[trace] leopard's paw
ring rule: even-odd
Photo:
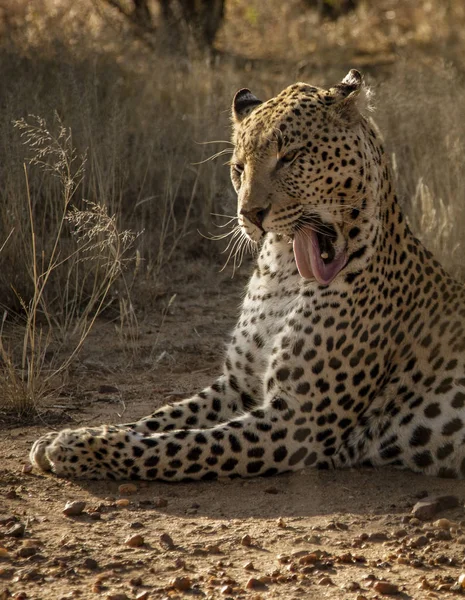
[[[30,461],[32,465],[43,471],[49,471],[52,469],[52,465],[50,461],[47,456],[47,449],[53,442],[57,436],[59,432],[51,432],[47,434],[42,436],[34,443],[29,455]]]

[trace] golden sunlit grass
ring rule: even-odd
[[[190,256],[205,257],[218,253],[214,245],[197,233],[212,231],[212,214],[234,215],[234,199],[224,158],[203,162],[228,145],[230,100],[237,89],[248,86],[264,100],[298,79],[321,85],[338,82],[350,67],[361,68],[375,92],[375,118],[386,138],[386,146],[394,158],[400,195],[414,229],[451,269],[463,250],[465,187],[463,164],[465,124],[463,61],[465,45],[465,7],[457,0],[385,0],[360,2],[358,9],[334,22],[321,20],[305,1],[228,0],[225,24],[216,41],[217,56],[168,56],[135,39],[124,20],[101,0],[3,0],[0,9],[0,68],[2,72],[0,136],[1,185],[0,190],[0,300],[2,309],[0,407],[24,415],[57,387],[101,311],[111,305],[118,311],[120,332],[128,325],[133,337],[137,335],[137,311],[128,289],[144,280],[144,295],[137,294],[140,303],[156,288],[159,278],[175,264],[188,266]],[[50,348],[65,344],[69,346],[58,362],[49,363]],[[124,259],[136,259],[128,285],[121,276]],[[127,231],[142,233],[134,240]]]
[[[349,58],[365,64],[382,64],[394,62],[402,51],[406,50],[410,53],[417,51],[430,56],[447,53],[458,61],[463,59],[465,34],[463,26],[465,19],[465,5],[459,0],[359,0],[357,9],[342,16],[336,21],[321,19],[316,11],[308,10],[308,6],[318,4],[313,0],[290,0],[286,2],[255,0],[231,0],[228,4],[228,20],[219,37],[219,43],[225,50],[256,58],[291,61],[296,64],[309,63],[317,70],[337,66],[337,62],[345,62]]]

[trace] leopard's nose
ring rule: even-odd
[[[240,214],[246,218],[255,225],[259,228],[263,230],[263,226],[262,225],[264,220],[270,211],[271,205],[265,208],[257,207],[249,210],[241,209]]]

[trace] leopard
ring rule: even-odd
[[[338,84],[325,88],[297,82],[265,102],[246,89],[238,91],[232,103],[232,140],[231,179],[237,195],[236,225],[244,238],[256,246],[257,253],[238,319],[227,345],[220,374],[210,386],[191,397],[167,405],[138,421],[117,425],[90,426],[47,433],[35,442],[29,456],[34,467],[68,478],[181,481],[274,475],[309,468],[327,469],[394,466],[422,474],[452,478],[465,477],[465,286],[452,278],[412,232],[397,195],[390,157],[371,114],[372,94],[359,71],[352,69]]]

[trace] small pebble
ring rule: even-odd
[[[5,536],[8,537],[20,538],[24,536],[25,530],[25,525],[22,523],[17,523],[11,527],[5,532]]]
[[[342,563],[349,564],[353,563],[355,559],[354,558],[350,552],[348,552],[339,556],[337,560]]]
[[[225,585],[220,588],[220,593],[224,595],[229,595],[233,594],[233,589],[231,585]]]
[[[161,546],[166,549],[172,549],[175,547],[175,543],[171,537],[168,533],[164,533],[160,535],[159,540]]]
[[[413,515],[417,518],[421,520],[430,520],[435,516],[439,509],[439,503],[435,500],[429,500],[425,499],[420,501],[415,504],[412,510]]]
[[[177,577],[171,581],[170,586],[175,589],[179,591],[186,591],[190,589],[192,584],[192,583],[189,577]]]
[[[442,554],[438,556],[437,556],[436,560],[437,564],[443,564],[441,565],[449,564],[449,557],[443,554]]]
[[[451,495],[442,495],[444,496],[431,497],[427,497],[416,503],[412,510],[415,517],[421,520],[429,520],[433,518],[437,512],[448,509],[455,508],[459,505],[459,501],[458,497]]]
[[[83,513],[84,509],[87,503],[83,501],[68,501],[65,506],[62,512],[65,516],[77,516]]]
[[[423,535],[418,537],[411,540],[409,544],[410,547],[415,548],[420,548],[427,545],[429,542],[428,538]]]
[[[385,581],[376,581],[374,585],[373,584],[373,589],[378,592],[385,595],[395,595],[399,593],[399,589],[398,585]]]
[[[126,483],[119,486],[118,491],[120,495],[130,495],[135,494],[138,490],[137,486],[134,484],[130,483]]]
[[[417,559],[412,559],[410,562],[410,566],[411,566],[418,569],[423,568],[425,567],[425,563],[421,560]]]
[[[147,591],[142,591],[136,595],[135,600],[148,600],[149,596],[149,592]]]
[[[38,548],[33,546],[25,546],[21,548],[17,551],[17,556],[21,558],[28,558],[36,554],[38,550]]]
[[[246,586],[247,589],[266,589],[266,587],[267,587],[265,583],[259,579],[254,578],[250,578],[247,583]]]
[[[319,559],[319,558],[317,553],[309,553],[299,558],[299,564],[304,565],[313,565],[317,563]]]
[[[318,579],[318,585],[322,585],[327,586],[334,585],[334,584],[332,580],[329,576],[324,576],[326,577],[322,577],[319,581]]]
[[[407,536],[408,534],[407,530],[405,529],[399,529],[394,532],[394,536],[397,538],[401,538]]]
[[[254,564],[250,561],[244,564],[244,569],[247,570],[251,571],[255,570]]]
[[[246,546],[248,546],[247,547],[252,545],[252,540],[250,536],[251,535],[245,534],[241,539],[240,541],[241,545]]]
[[[24,464],[21,470],[22,474],[28,474],[32,472],[33,470],[33,468],[32,464]]]
[[[115,503],[116,506],[121,508],[122,507],[126,507],[130,505],[130,501],[128,499],[124,498],[125,499],[118,499]]]
[[[82,566],[83,568],[91,570],[94,570],[98,568],[98,564],[97,561],[91,558],[87,558],[83,561]]]
[[[139,534],[135,534],[127,538],[124,542],[125,545],[134,548],[142,546],[145,542],[144,537]]]
[[[444,518],[443,518],[436,520],[432,525],[440,529],[448,529],[453,526],[453,522],[448,519]]]
[[[128,596],[124,593],[111,593],[106,596],[106,600],[129,600]]]

